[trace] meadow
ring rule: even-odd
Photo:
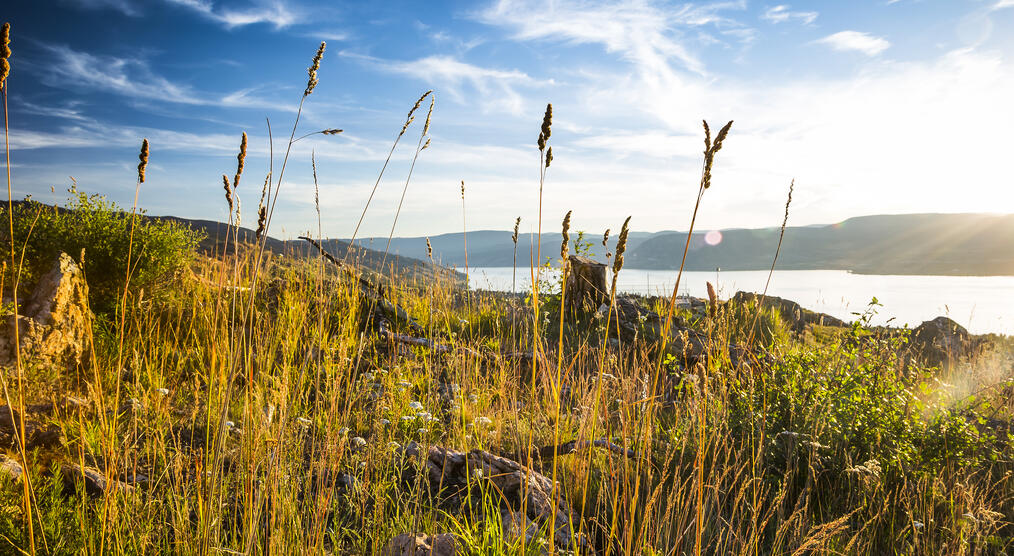
[[[230,208],[230,233],[209,251],[198,249],[202,237],[182,224],[143,217],[137,206],[126,208],[74,190],[66,210],[16,200],[7,147],[9,201],[2,211],[4,319],[18,347],[18,308],[61,251],[73,257],[89,286],[85,355],[72,367],[52,366],[19,353],[3,371],[4,416],[13,432],[3,464],[21,473],[0,473],[0,552],[16,554],[409,554],[404,547],[426,545],[441,554],[1005,554],[1014,549],[1013,349],[1008,337],[980,337],[973,348],[933,360],[909,330],[871,326],[876,301],[849,326],[795,325],[759,297],[743,302],[713,298],[685,308],[672,296],[618,297],[614,278],[601,300],[575,299],[572,260],[599,242],[570,236],[570,213],[562,217],[562,252],[537,254],[562,268],[563,278],[544,278],[542,265],[521,264],[536,286],[519,294],[469,291],[459,274],[398,270],[386,258],[368,265],[361,250],[300,256],[266,249],[275,203],[284,201],[286,165],[313,163],[288,158],[293,143],[310,132],[333,136],[341,130],[303,130],[297,113],[287,144],[266,176],[254,235],[236,228],[232,194],[243,176],[247,137],[239,138],[238,168],[223,177],[223,200]],[[731,121],[714,134],[706,123],[697,205],[686,208],[691,230],[708,191],[721,148],[735,148]],[[552,185],[552,106],[532,140],[532,163],[541,179],[531,187],[533,206]],[[416,132],[415,157],[428,146],[434,95],[428,91],[411,107],[390,151]],[[26,435],[28,421],[59,431],[59,440],[33,450]],[[311,63],[300,103],[310,102],[325,49],[323,42]],[[621,274],[629,217],[622,225],[612,264],[613,276]],[[136,186],[142,192],[151,145],[143,140]],[[4,25],[4,80],[8,80],[8,27]],[[319,231],[319,209],[305,227]]]

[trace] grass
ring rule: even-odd
[[[142,291],[121,282],[114,318],[98,316],[90,338],[94,355],[88,368],[44,372],[27,361],[3,376],[8,405],[16,408],[73,394],[90,402],[36,417],[61,426],[66,439],[61,451],[32,451],[19,444],[10,449],[32,480],[19,483],[0,475],[0,553],[377,554],[389,538],[407,531],[455,533],[462,554],[536,554],[552,549],[556,524],[536,522],[530,538],[502,534],[506,494],[491,477],[469,474],[457,496],[432,491],[403,449],[414,443],[513,456],[574,440],[608,440],[618,449],[586,448],[530,466],[554,480],[552,493],[572,513],[573,545],[584,554],[1009,554],[1014,540],[1014,456],[1011,433],[1011,343],[998,337],[990,349],[949,369],[922,368],[910,360],[907,332],[872,328],[868,312],[851,328],[813,327],[795,334],[778,313],[754,306],[719,302],[712,313],[675,309],[671,297],[633,300],[663,316],[665,331],[675,322],[687,322],[704,339],[699,356],[685,357],[676,340],[644,325],[636,337],[618,332],[615,290],[604,318],[594,310],[567,309],[564,290],[544,281],[525,297],[462,291],[461,284],[366,266],[351,251],[340,266],[322,258],[274,257],[260,245],[244,245],[224,256],[192,256],[192,273],[169,274]],[[383,284],[387,300],[404,308],[420,327],[392,320],[393,332],[430,338],[440,346],[395,343],[370,320],[378,301],[360,275]],[[95,496],[61,479],[60,467],[75,464],[97,468],[109,478],[136,486]],[[265,240],[283,172],[266,195]],[[716,150],[709,145],[695,216]],[[312,92],[323,49],[321,45],[302,101]],[[540,199],[547,165],[540,147]],[[12,269],[24,245],[11,241]],[[548,109],[541,146],[550,133]],[[411,111],[398,139],[412,123]]]

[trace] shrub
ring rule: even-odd
[[[84,266],[90,292],[90,300],[93,310],[100,313],[112,311],[122,293],[128,265],[127,261],[132,215],[101,195],[88,195],[71,188],[66,208],[53,207],[28,199],[13,206],[13,227],[16,256],[25,248],[18,289],[22,296],[49,269],[60,252],[65,252],[79,260],[84,250]],[[133,240],[130,287],[133,291],[142,288],[152,289],[165,282],[191,261],[201,237],[199,233],[182,224],[148,218],[140,210],[136,219]],[[4,245],[10,245],[10,231],[4,226],[0,232]],[[14,277],[8,265],[3,278],[8,288]],[[8,220],[8,208],[5,204],[0,210],[3,220]]]

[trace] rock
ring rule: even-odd
[[[97,469],[89,467],[84,467],[74,464],[64,464],[61,468],[65,487],[70,491],[74,490],[77,484],[83,482],[85,491],[90,496],[96,497],[115,492],[126,494],[133,492],[135,487],[120,481],[109,479]]]
[[[913,330],[911,338],[911,347],[915,355],[924,365],[941,367],[950,365],[957,361],[970,355],[977,344],[965,328],[945,316],[940,316],[933,320],[924,322]]]
[[[443,533],[432,535],[403,533],[389,540],[380,551],[381,556],[453,556],[457,554],[457,539],[453,534]]]
[[[30,419],[24,419],[25,437],[25,446],[27,450],[42,448],[52,448],[62,446],[63,442],[63,436],[62,429],[56,425],[46,425]],[[7,406],[0,406],[0,448],[13,449],[17,448],[17,436],[20,432],[22,419],[19,412]]]
[[[0,454],[0,475],[6,476],[15,481],[20,481],[23,474],[23,468],[17,461],[3,454]]]
[[[606,265],[593,260],[589,258],[576,255],[570,255],[566,289],[566,300],[568,305],[580,308],[587,306],[594,308],[604,303],[608,303],[609,297],[609,291],[606,281]]]
[[[491,492],[497,492],[502,512],[513,513],[525,508],[527,518],[540,529],[547,531],[552,527],[555,532],[553,542],[557,548],[570,550],[581,548],[573,546],[573,538],[584,547],[588,540],[573,532],[573,519],[569,505],[559,497],[561,489],[556,487],[554,496],[553,482],[542,474],[513,460],[478,449],[466,453],[431,445],[425,455],[417,444],[406,446],[403,452],[408,457],[424,457],[418,468],[408,467],[402,478],[408,484],[413,484],[417,471],[424,473],[431,492],[450,498],[477,491],[475,484],[479,481],[487,481]]]
[[[51,270],[40,279],[33,292],[22,306],[18,317],[9,316],[0,334],[0,366],[13,367],[16,362],[14,326],[18,327],[22,364],[28,367],[37,366],[55,366],[61,369],[75,368],[87,361],[88,323],[91,317],[88,307],[88,289],[81,270],[69,255],[62,252]]]
[[[504,540],[509,544],[514,545],[520,544],[520,541],[523,535],[526,548],[536,541],[540,531],[538,525],[520,511],[512,512],[503,511],[501,515],[502,525],[502,532]],[[544,548],[541,552],[544,554],[548,553]]]
[[[844,321],[829,315],[808,310],[793,301],[773,296],[764,296],[763,301],[764,308],[774,308],[778,310],[782,318],[791,325],[792,329],[797,332],[802,332],[806,325],[817,325],[843,327],[847,325]],[[745,305],[752,303],[760,299],[760,295],[750,292],[738,291],[730,301]]]

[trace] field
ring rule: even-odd
[[[868,327],[869,311],[845,327],[803,322],[760,300],[708,300],[684,307],[673,298],[617,297],[614,286],[592,291],[590,302],[580,281],[540,280],[532,291],[510,294],[467,291],[455,273],[398,269],[351,249],[342,255],[278,253],[264,248],[289,157],[286,151],[262,194],[257,232],[215,238],[213,250],[198,252],[199,235],[179,223],[148,220],[97,197],[73,192],[67,212],[31,202],[4,207],[4,318],[16,349],[25,330],[14,316],[63,251],[87,283],[80,354],[70,362],[19,348],[3,373],[4,472],[0,474],[0,553],[395,554],[409,542],[459,554],[1005,554],[1014,549],[1014,415],[1011,341],[1002,337],[961,338],[956,344],[927,340],[908,330]],[[713,136],[708,127],[696,207],[686,207],[691,226],[711,184],[716,154],[735,134],[731,122]],[[539,205],[552,159],[552,107],[531,150],[542,179],[530,189]],[[563,218],[561,254],[540,252],[574,274],[589,243],[571,239],[570,214]],[[420,130],[415,155],[427,146],[433,94],[426,93],[409,113],[399,136]],[[235,176],[223,176],[226,204],[243,173],[245,134]],[[312,63],[301,103],[311,101],[324,44]],[[611,265],[622,274],[626,221]],[[137,179],[142,192],[150,146],[144,140]],[[523,263],[517,271],[538,277],[542,267]],[[288,146],[303,135],[296,114]]]

